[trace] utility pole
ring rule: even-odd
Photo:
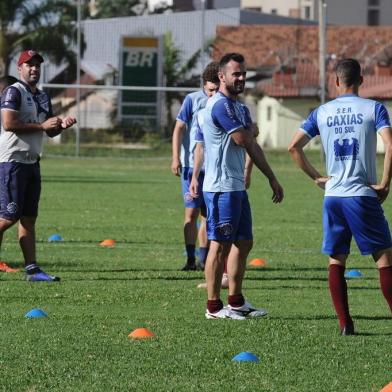
[[[80,124],[81,120],[80,115],[81,111],[80,110],[80,85],[81,63],[81,0],[77,0],[77,63],[76,61],[77,69],[76,82],[78,86],[76,90],[76,108],[77,116],[76,114],[77,119],[76,128],[76,145],[75,154],[78,158],[80,154]]]
[[[319,22],[319,72],[320,94],[320,100],[321,104],[325,104],[326,94],[326,39],[327,41],[326,33],[326,5],[325,0],[318,0]]]
[[[200,51],[201,49],[200,56],[202,70],[204,70],[205,66],[204,46],[205,44],[205,10],[206,6],[205,1],[207,0],[201,0],[201,46]]]

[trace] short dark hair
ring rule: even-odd
[[[204,85],[208,82],[214,83],[215,84],[219,84],[220,82],[218,75],[219,69],[219,62],[210,62],[206,67],[203,72],[202,76],[203,84]]]
[[[226,54],[220,59],[219,66],[220,69],[224,68],[229,62],[233,60],[234,61],[238,63],[244,63],[245,60],[243,55],[239,53],[233,52],[232,53],[228,53]]]
[[[0,78],[0,85],[6,86],[6,87],[13,84],[19,80],[13,76],[9,75],[5,75],[1,77]]]
[[[361,80],[361,67],[358,61],[349,57],[348,59],[339,60],[335,67],[335,72],[337,76],[342,83],[348,87],[355,85],[359,85]]]

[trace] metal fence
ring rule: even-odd
[[[43,84],[39,87],[48,93],[52,100],[54,114],[61,117],[68,116],[77,117],[77,125],[65,131],[59,136],[53,139],[46,138],[44,145],[44,154],[53,155],[88,156],[107,155],[129,156],[135,150],[144,150],[149,147],[157,147],[170,137],[173,122],[178,111],[182,100],[187,93],[199,90],[196,88],[124,86],[81,84]],[[80,101],[77,100],[77,92],[78,88],[80,92]]]

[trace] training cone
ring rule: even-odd
[[[380,391],[381,392],[392,392],[392,382],[390,382],[390,383],[383,387]]]
[[[252,260],[249,263],[250,266],[257,267],[263,267],[267,265],[265,264],[267,264],[265,260],[260,258],[256,258]]]
[[[354,269],[347,271],[344,276],[346,277],[344,278],[358,278],[363,277],[363,273],[361,271]]]
[[[100,244],[101,246],[106,247],[114,247],[115,245],[115,241],[112,239],[107,239],[103,240]]]
[[[49,242],[54,242],[61,241],[64,239],[58,234],[55,234],[51,235],[48,239]]]
[[[242,352],[233,357],[232,361],[243,362],[254,362],[258,363],[259,362],[259,358],[254,354],[250,352]]]
[[[140,328],[136,329],[128,335],[130,337],[134,339],[141,339],[150,338],[155,336],[156,335],[146,328]]]
[[[38,318],[47,317],[47,315],[43,310],[36,308],[34,308],[25,314],[25,317],[30,318]]]

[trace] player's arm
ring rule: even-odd
[[[379,201],[382,203],[388,196],[390,188],[390,184],[392,175],[392,131],[390,127],[387,127],[382,129],[379,133],[382,139],[384,145],[385,153],[384,158],[383,173],[382,178],[380,183],[375,185],[370,185],[376,192],[378,196]]]
[[[244,172],[245,184],[245,188],[248,189],[250,188],[251,182],[251,175],[253,167],[253,162],[249,155],[247,153],[246,155],[245,168]]]
[[[305,132],[298,130],[295,134],[288,148],[288,150],[293,160],[301,170],[305,172],[320,188],[325,189],[325,184],[331,177],[322,176],[314,166],[310,163],[305,154],[303,149],[307,145],[310,140],[309,136]]]
[[[3,127],[5,131],[9,132],[13,132],[17,134],[23,134],[35,132],[40,131],[53,131],[59,129],[61,125],[61,120],[57,117],[52,117],[41,123],[26,123],[21,121],[19,116],[19,112],[14,110],[9,110],[1,109],[1,118]]]
[[[181,168],[180,154],[182,141],[184,132],[186,128],[186,124],[180,120],[177,120],[173,131],[172,142],[172,157],[171,170],[174,175],[180,176],[182,167]]]
[[[282,188],[267,161],[263,151],[256,141],[252,133],[247,130],[243,128],[239,128],[234,132],[230,134],[235,143],[245,148],[249,156],[252,160],[258,169],[268,178],[270,186],[273,191],[272,199],[274,203],[278,203],[282,201],[284,196],[283,188]]]
[[[191,182],[189,188],[190,193],[193,198],[196,198],[200,196],[199,184],[198,179],[201,169],[203,165],[204,157],[204,143],[200,142],[197,142],[195,148],[194,153],[193,172]]]

